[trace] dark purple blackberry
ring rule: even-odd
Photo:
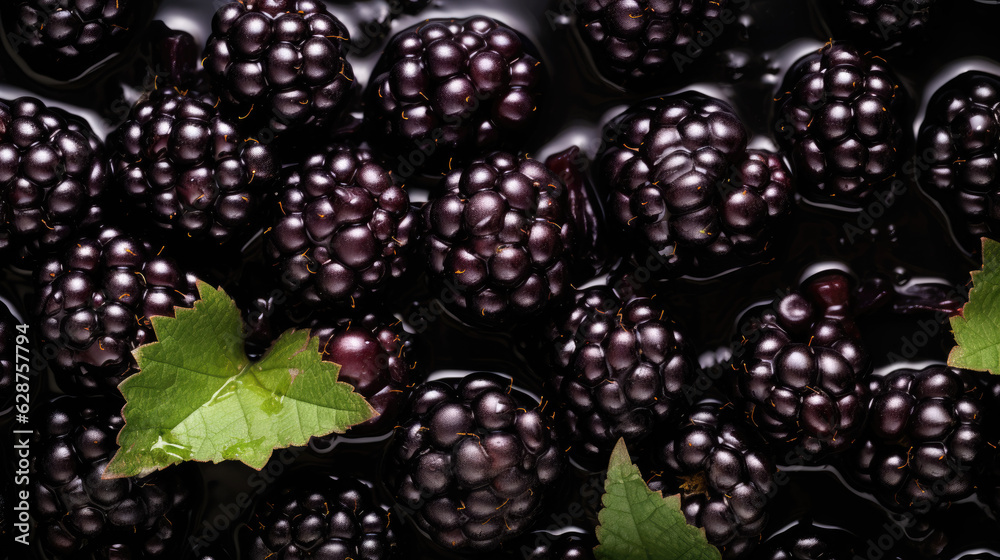
[[[532,546],[527,545],[520,547],[521,556],[526,560],[595,560],[593,549],[597,544],[596,540],[592,534],[584,534],[572,532],[562,533],[557,536],[547,533],[540,532],[528,535],[528,539]]]
[[[797,523],[768,538],[762,545],[755,557],[761,560],[853,560],[866,557],[867,545],[855,535],[846,530],[815,525],[808,519]]]
[[[284,181],[277,203],[272,209],[275,218],[265,235],[266,249],[271,262],[276,266],[283,285],[309,303],[354,307],[385,292],[391,280],[398,278],[405,272],[416,237],[416,215],[405,190],[394,182],[392,174],[375,161],[370,150],[336,144],[305,158]]]
[[[191,489],[201,484],[195,471],[183,471],[175,467],[140,478],[101,479],[109,460],[118,449],[116,438],[124,423],[120,413],[123,402],[101,397],[58,397],[32,413],[39,420],[34,432],[32,474],[32,513],[36,526],[33,534],[46,560],[100,560],[177,558],[185,542],[189,513],[195,504]]]
[[[919,178],[923,187],[957,217],[955,228],[960,233],[976,238],[984,236],[1000,239],[1000,185],[996,182],[1000,172],[1000,77],[980,72],[967,72],[953,79],[936,91],[928,105],[918,139],[918,163],[930,168],[922,171]]]
[[[988,438],[992,429],[992,411],[978,375],[973,372],[940,366],[930,366],[921,370],[899,369],[882,376],[873,376],[869,383],[872,396],[868,425],[855,451],[850,455],[845,469],[849,477],[874,494],[884,506],[892,510],[925,513],[929,510],[969,496],[975,491],[982,470],[993,451]]]
[[[0,254],[11,252],[29,253],[35,255],[57,249],[85,227],[102,222],[102,209],[109,173],[109,162],[103,144],[87,123],[57,108],[49,108],[36,98],[22,97],[11,101],[0,99]]]
[[[748,427],[741,423],[730,405],[709,399],[697,403],[678,429],[654,454],[654,461],[664,469],[660,479],[650,483],[651,489],[680,493],[682,509],[689,523],[705,529],[708,541],[722,550],[724,558],[735,558],[743,556],[756,545],[767,522],[767,503],[777,489],[774,480],[776,470],[772,459]]]
[[[705,275],[760,260],[783,220],[791,211],[794,200],[790,174],[778,155],[758,150],[747,150],[748,131],[728,103],[691,91],[676,95],[649,99],[629,108],[606,126],[604,133],[608,141],[596,160],[596,178],[599,186],[609,199],[609,213],[613,222],[641,246],[662,256],[670,270],[679,274],[698,273]]]
[[[577,27],[602,73],[613,82],[629,86],[663,83],[665,76],[678,76],[689,68],[705,50],[703,41],[709,36],[713,42],[724,33],[726,26],[735,22],[739,12],[747,3],[728,0],[686,0],[681,2],[664,0],[577,0]]]
[[[769,442],[783,449],[795,450],[797,455],[811,462],[818,461],[828,454],[844,451],[853,444],[863,426],[867,401],[865,386],[870,370],[868,352],[862,342],[854,318],[850,281],[841,273],[828,273],[811,279],[799,290],[778,299],[768,308],[750,312],[740,324],[741,347],[735,351],[732,365],[738,384],[738,391],[750,421]]]
[[[136,364],[131,352],[135,347],[155,341],[150,320],[151,316],[173,316],[175,306],[191,307],[195,299],[195,276],[183,271],[175,261],[163,254],[162,250],[113,227],[104,227],[92,235],[79,239],[60,255],[50,257],[39,265],[34,278],[39,289],[36,310],[39,336],[51,366],[57,373],[56,379],[65,390],[74,392],[115,391],[120,382],[136,371]]]
[[[385,50],[375,70],[367,92],[366,119],[373,123],[375,137],[380,138],[387,149],[399,156],[398,173],[407,175],[425,167],[432,172],[474,156],[522,141],[536,118],[544,77],[540,62],[527,52],[534,49],[516,31],[493,19],[480,16],[462,20],[433,20],[421,23],[396,35]]]
[[[464,167],[454,169],[444,177],[436,195],[423,207],[424,243],[432,286],[449,308],[468,321],[493,327],[522,321],[541,312],[548,304],[568,294],[575,245],[573,220],[564,184],[539,161],[503,152],[495,152]]]
[[[296,480],[279,487],[257,505],[251,522],[246,525],[244,554],[248,560],[294,560],[298,559],[329,560],[355,559],[362,560],[391,560],[405,557],[398,544],[395,528],[387,509],[378,503],[369,484],[354,478],[329,476],[317,479],[308,477],[304,480]]]
[[[860,38],[880,46],[892,46],[899,43],[911,41],[926,35],[931,17],[931,12],[936,0],[839,0],[843,18]]]
[[[397,425],[401,411],[412,386],[421,381],[416,362],[412,336],[403,328],[402,321],[382,319],[371,313],[355,318],[342,318],[332,322],[322,319],[312,325],[312,334],[317,337],[325,360],[340,364],[339,380],[351,384],[369,403],[379,415],[362,424],[351,427],[348,435],[361,436],[387,433]]]
[[[494,374],[471,374],[455,384],[439,381],[423,383],[413,391],[411,416],[397,431],[391,454],[394,460],[393,486],[399,507],[405,508],[421,530],[439,545],[447,549],[470,550],[491,550],[527,530],[541,509],[549,488],[556,483],[565,468],[565,454],[557,444],[548,417],[531,397],[512,388],[513,380]]]
[[[114,150],[113,163],[116,182],[120,185],[125,197],[143,221],[150,221],[160,230],[201,242],[222,243],[249,230],[255,223],[262,199],[270,193],[280,168],[272,149],[256,141],[242,139],[235,122],[220,115],[209,100],[183,95],[175,88],[164,87],[156,90],[134,106],[128,119],[114,133],[108,145]]]
[[[318,0],[242,0],[224,5],[216,12],[205,51],[203,65],[225,104],[243,119],[269,128],[275,134],[296,130],[321,130],[344,113],[355,80],[351,64],[345,59],[350,39],[346,27]]]
[[[906,93],[898,79],[882,58],[844,43],[828,43],[822,49],[800,58],[788,72],[776,100],[775,131],[778,141],[790,155],[801,192],[812,198],[847,206],[863,206],[877,192],[890,187],[890,181],[904,161],[909,135],[903,128],[910,122],[905,111]]]
[[[18,323],[4,302],[0,299],[0,411],[6,410],[13,404],[16,372],[15,355],[15,343],[19,334],[17,330]],[[21,346],[28,346],[23,344]]]
[[[547,337],[552,347],[552,360],[556,368],[550,383],[560,407],[574,456],[603,460],[621,437],[631,446],[680,415],[689,404],[683,390],[692,383],[696,366],[688,344],[664,309],[649,298],[623,298],[606,286],[577,291],[572,299],[556,309],[554,323],[550,324]]]

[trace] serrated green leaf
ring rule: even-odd
[[[983,237],[982,244],[983,269],[971,272],[973,287],[969,295],[969,300],[964,306],[960,315],[951,318],[951,324],[957,345],[949,354],[948,361],[949,366],[980,371],[988,371],[995,375],[1000,373],[1000,243]]]
[[[306,443],[310,437],[341,432],[372,417],[376,412],[349,384],[337,381],[340,365],[322,361],[318,339],[310,337],[308,331],[291,331],[284,333],[261,360],[253,364],[243,350],[241,313],[224,291],[199,282],[200,297],[193,309],[177,308],[175,318],[157,317],[151,318],[158,342],[142,346],[133,352],[141,370],[118,386],[128,402],[122,411],[126,423],[117,438],[120,448],[105,470],[105,478],[138,476],[187,460],[214,462],[237,459],[256,469],[263,468],[274,449]]]
[[[704,531],[688,524],[685,519],[678,496],[663,497],[661,493],[650,490],[642,478],[639,469],[632,462],[624,440],[620,439],[611,456],[597,531],[599,545],[594,549],[597,560],[721,560],[721,555],[718,549],[707,542]]]

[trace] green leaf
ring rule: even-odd
[[[951,318],[951,324],[957,345],[949,354],[948,366],[1000,374],[1000,242],[982,238],[983,267],[981,271],[973,271],[971,274],[974,285],[969,295],[969,300],[964,306],[960,315]]]
[[[632,462],[624,440],[620,439],[611,456],[603,499],[603,507],[599,514],[598,540],[600,544],[594,549],[597,560],[721,560],[721,555],[718,549],[707,542],[704,530],[688,525],[682,512],[679,496],[662,497],[661,493],[650,490],[642,478],[639,470]]]
[[[310,337],[308,331],[288,331],[280,337],[261,361],[252,364],[243,350],[241,314],[233,301],[221,290],[199,281],[200,298],[192,309],[176,308],[176,318],[156,317],[151,318],[158,342],[139,347],[133,352],[141,371],[125,380],[119,387],[127,401],[122,413],[126,422],[118,437],[119,449],[105,471],[105,478],[139,476],[187,460],[217,462],[237,459],[258,470],[264,467],[274,448],[305,444],[310,437],[343,431],[372,417],[376,411],[346,383],[336,381],[341,366],[321,360],[318,339]]]

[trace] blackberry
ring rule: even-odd
[[[116,180],[128,201],[144,221],[150,221],[160,230],[201,242],[221,243],[246,232],[254,223],[263,198],[269,194],[280,168],[272,149],[255,141],[245,141],[239,134],[236,122],[221,116],[207,99],[183,95],[175,88],[164,87],[156,90],[135,105],[128,118],[113,135],[109,143],[114,151],[113,164]]]
[[[522,556],[527,560],[595,560],[593,549],[598,544],[592,534],[584,534],[572,532],[566,532],[557,536],[546,533],[537,533],[532,541],[536,545],[532,547],[526,546],[521,547]]]
[[[157,248],[113,227],[103,227],[93,234],[79,239],[62,254],[51,257],[41,263],[35,274],[35,281],[39,291],[36,308],[40,341],[53,354],[48,363],[56,372],[59,385],[71,392],[115,391],[120,382],[136,371],[136,363],[131,353],[134,348],[155,341],[150,316],[173,316],[175,306],[191,307],[194,303],[196,278]]]
[[[190,489],[200,483],[195,472],[172,467],[141,478],[101,479],[107,464],[118,449],[116,438],[124,423],[120,413],[123,402],[99,397],[57,397],[32,415],[40,421],[34,431],[32,474],[32,497],[36,539],[48,560],[114,560],[124,558],[160,559],[177,557],[184,543],[189,513],[195,498]]]
[[[343,113],[350,99],[354,78],[353,70],[346,58],[350,38],[346,27],[318,0],[243,0],[223,5],[214,15],[211,34],[205,48],[203,65],[223,102],[242,119],[249,119],[278,135],[290,131],[322,130]]]
[[[329,476],[321,478],[312,478],[284,484],[257,505],[245,537],[249,560],[289,560],[303,558],[319,560],[352,558],[370,560],[389,560],[403,557],[397,542],[395,525],[391,520],[387,509],[377,503],[369,484],[354,478]]]
[[[494,149],[503,149],[523,139],[535,121],[542,91],[544,72],[538,60],[530,54],[535,49],[514,30],[491,18],[479,16],[463,20],[432,20],[423,22],[394,36],[378,63],[367,91],[366,119],[373,124],[373,136],[383,138],[384,148],[400,156],[399,173],[407,175],[422,167],[435,172],[454,160],[458,163]]]
[[[416,215],[405,190],[394,182],[392,174],[376,162],[369,150],[335,144],[305,158],[285,180],[273,212],[274,219],[265,235],[266,250],[272,264],[276,266],[284,286],[312,305],[322,304],[353,307],[384,293],[391,280],[399,278],[406,270],[416,238]]]
[[[577,0],[577,27],[602,73],[611,81],[631,87],[663,82],[665,76],[678,76],[704,52],[704,45],[696,39],[707,37],[718,38],[724,31],[725,25],[733,23],[739,11],[750,4],[731,0],[687,0],[683,2],[671,2],[660,0]]]
[[[864,556],[867,551],[866,545],[857,536],[846,530],[815,525],[808,520],[798,522],[767,539],[756,556],[761,560],[852,560]]]
[[[549,325],[547,340],[551,343],[555,373],[551,380],[551,387],[559,403],[566,426],[566,435],[577,456],[603,460],[621,437],[631,446],[681,415],[688,404],[683,389],[692,383],[696,366],[689,345],[665,310],[651,299],[622,297],[606,286],[577,291],[572,299],[556,309],[554,322]]]
[[[930,167],[919,175],[920,183],[928,193],[942,203],[953,215],[957,214],[956,227],[960,234],[975,238],[985,236],[1000,239],[1000,187],[996,180],[1000,170],[1000,77],[980,72],[967,72],[951,80],[935,92],[928,105],[918,138],[918,160]]]
[[[444,177],[436,195],[423,207],[424,243],[432,286],[443,294],[442,301],[465,320],[491,327],[520,322],[541,312],[549,303],[568,294],[574,261],[575,237],[573,220],[564,184],[539,161],[505,152],[495,152],[464,167],[454,169]]]
[[[817,200],[834,202],[846,206],[862,206],[878,192],[891,187],[890,181],[903,162],[909,137],[903,128],[909,121],[905,112],[906,95],[899,80],[882,58],[844,43],[827,43],[823,48],[799,59],[787,73],[776,103],[775,129],[779,143],[789,153],[802,193]]]
[[[883,376],[873,376],[869,383],[872,396],[868,424],[855,452],[850,455],[845,469],[850,477],[872,493],[886,507],[893,510],[923,512],[972,495],[992,449],[988,444],[993,412],[984,400],[986,396],[982,384],[973,372],[934,365],[920,370],[898,369]]]
[[[471,374],[455,384],[438,381],[424,383],[413,391],[411,417],[398,429],[390,456],[394,458],[394,487],[398,504],[408,509],[417,526],[439,545],[448,549],[489,550],[521,534],[529,527],[543,505],[547,489],[559,479],[565,467],[564,452],[557,446],[548,418],[532,398],[512,388],[513,380],[494,374]]]
[[[776,299],[770,307],[750,313],[740,324],[741,346],[735,352],[732,368],[736,373],[739,393],[749,419],[769,442],[783,449],[796,450],[798,456],[817,461],[827,454],[843,451],[853,444],[864,423],[867,404],[866,379],[870,372],[869,357],[855,322],[850,281],[842,274],[833,272],[813,277],[798,291]]]
[[[664,469],[659,480],[655,480],[649,485],[653,490],[680,492],[682,509],[689,523],[705,529],[707,540],[721,549],[725,558],[742,557],[756,545],[767,522],[766,504],[776,490],[774,479],[776,470],[771,456],[727,404],[708,398],[696,404],[675,433],[654,451],[654,461]]]
[[[843,18],[860,38],[880,46],[893,46],[902,42],[907,42],[925,36],[931,20],[931,12],[936,0],[839,0]]]
[[[790,174],[778,155],[758,150],[746,150],[749,132],[728,103],[691,91],[642,101],[616,117],[605,128],[606,147],[598,154],[595,173],[600,188],[609,198],[608,206],[612,221],[643,247],[663,257],[669,270],[681,274],[696,272],[706,276],[731,267],[759,261],[785,218],[790,213],[794,200]]]
[[[0,411],[5,411],[14,403],[15,373],[15,344],[18,334],[17,327],[19,323],[14,317],[4,302],[0,299]]]
[[[83,228],[103,221],[102,210],[109,174],[109,162],[103,144],[87,123],[59,109],[47,107],[36,98],[23,97],[10,101],[0,99],[0,254],[8,252],[36,255],[58,249]]]

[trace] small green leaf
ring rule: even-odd
[[[337,381],[340,365],[322,361],[317,338],[310,338],[308,331],[285,332],[260,361],[252,364],[243,349],[241,314],[233,301],[221,290],[199,281],[200,298],[192,309],[178,307],[175,318],[155,317],[151,318],[158,342],[139,347],[133,352],[141,371],[125,380],[119,387],[127,401],[122,413],[126,422],[118,437],[119,449],[105,471],[105,478],[140,476],[183,460],[208,461],[239,460],[256,469],[263,468],[274,449],[306,443],[310,437],[343,431],[372,417],[376,412],[349,384]]]
[[[603,507],[599,514],[600,525],[597,529],[597,536],[600,543],[595,549],[597,560],[721,560],[721,555],[718,549],[707,542],[704,530],[688,525],[682,512],[679,496],[663,497],[660,493],[650,490],[642,478],[639,470],[632,462],[624,440],[620,439],[611,456],[603,499]]]
[[[988,371],[995,375],[1000,373],[1000,242],[983,238],[982,256],[983,260],[983,267],[981,271],[973,271],[971,274],[974,285],[969,295],[969,300],[964,306],[960,315],[951,318],[951,324],[957,345],[950,353],[948,360],[949,366],[980,371]]]

